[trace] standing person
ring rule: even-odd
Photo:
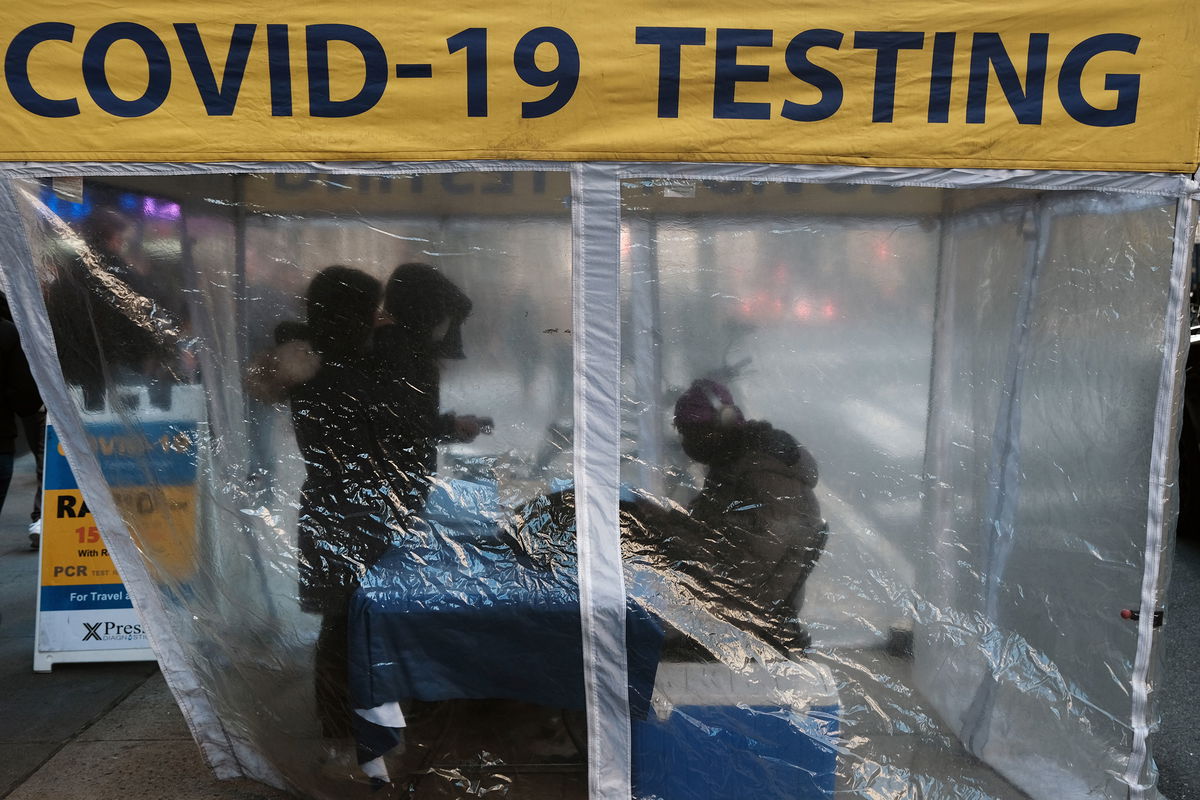
[[[152,284],[135,270],[125,256],[132,223],[115,209],[99,208],[84,221],[82,228],[83,246],[75,258],[66,261],[47,293],[47,308],[65,380],[83,391],[85,411],[98,411],[104,408],[106,388],[116,374],[135,375],[144,383],[148,376],[158,379],[171,362],[181,331],[177,316],[155,297]],[[149,386],[154,397],[162,393],[161,379]]]
[[[429,263],[404,263],[393,272],[386,286],[383,307],[389,322],[376,330],[371,351],[392,402],[382,411],[386,416],[383,448],[386,454],[388,471],[398,492],[405,496],[410,510],[419,512],[429,491],[429,480],[437,467],[437,444],[448,441],[471,442],[492,424],[489,418],[441,412],[440,403],[440,360],[465,358],[461,329],[473,306],[464,292]]]
[[[37,410],[30,414],[17,414],[20,418],[20,426],[25,430],[25,442],[34,456],[34,461],[37,465],[37,484],[34,488],[34,511],[30,512],[29,539],[29,548],[35,550],[42,545],[42,462],[46,453],[42,452],[46,447],[46,409],[42,404],[41,397],[37,397]],[[0,318],[13,323],[12,313],[8,307],[8,297],[0,290]],[[18,385],[20,378],[9,378],[6,370],[5,375],[5,384]],[[1,476],[4,469],[0,464],[0,482],[7,490],[8,482]],[[4,492],[0,492],[0,507],[4,507]],[[6,416],[4,421],[0,422],[0,427],[11,423]],[[29,366],[27,361],[24,369],[28,373]],[[12,411],[7,410],[5,414],[11,415]],[[20,356],[24,360],[23,350]],[[38,391],[35,384],[34,391]]]
[[[26,418],[39,412],[42,402],[20,343],[17,329],[11,320],[0,318],[0,396],[0,510],[3,507],[13,472],[17,426],[17,417]]]
[[[361,271],[334,265],[315,276],[307,291],[307,337],[316,356],[315,373],[287,391],[297,443],[305,462],[306,476],[301,493],[299,525],[299,582],[301,606],[305,611],[322,615],[315,655],[315,690],[322,735],[327,739],[341,739],[352,736],[352,713],[348,696],[348,606],[363,574],[403,532],[403,508],[383,475],[379,444],[380,385],[368,364],[368,345],[381,293],[379,282]]]
[[[302,324],[291,321],[302,315],[304,287],[295,285],[298,271],[294,265],[277,259],[264,257],[252,248],[247,258],[247,284],[240,304],[245,316],[245,340],[247,353],[258,355],[284,343],[279,331],[282,322],[285,336],[288,328]],[[284,414],[277,403],[265,400],[252,393],[247,398],[245,412],[249,444],[246,463],[247,485],[262,501],[273,506],[278,502],[271,495],[276,483],[276,441],[278,430],[284,426]]]
[[[784,652],[806,649],[810,638],[796,619],[806,581],[825,545],[827,531],[814,490],[818,481],[817,463],[810,453],[789,434],[763,421],[746,420],[726,386],[712,380],[699,378],[677,399],[673,417],[686,455],[709,468],[703,488],[688,506],[689,515],[705,529],[705,541],[696,543],[689,560],[705,574],[705,578],[720,595],[724,596],[741,622],[754,630],[766,641]]]
[[[31,522],[29,530],[30,549],[35,550],[39,549],[42,529],[41,519],[42,513],[42,495],[45,455],[44,451],[47,414],[44,406],[40,405],[34,413],[21,416],[21,422],[28,445],[35,458],[35,469],[36,483],[34,493],[32,510],[30,516]]]

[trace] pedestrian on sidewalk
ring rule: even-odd
[[[9,317],[6,297],[0,293],[0,351],[0,421],[0,510],[2,510],[12,477],[19,417],[23,419],[34,416],[41,411],[42,402],[21,345],[16,327]]]
[[[25,442],[34,456],[34,460],[37,464],[37,484],[34,488],[34,511],[30,512],[29,539],[29,547],[36,550],[42,541],[42,463],[44,455],[42,451],[46,445],[46,410],[43,406],[41,397],[37,397],[37,409],[30,414],[24,414],[17,410],[8,410],[4,413],[11,417],[14,412],[20,417],[20,425],[25,431]],[[16,326],[12,317],[12,312],[8,305],[8,297],[0,290],[0,318]],[[8,479],[0,479],[5,490],[0,492],[0,507],[4,507],[4,496],[7,492],[8,482],[12,480],[11,462],[7,470]],[[25,365],[25,373],[29,373],[29,363],[24,361],[25,357],[24,352],[20,347],[18,335],[17,352]],[[7,366],[5,376],[6,385],[14,386],[13,381],[8,378]],[[12,444],[16,445],[16,427],[13,426],[13,435]],[[5,425],[11,425],[11,419],[5,418]],[[32,391],[37,392],[37,383],[32,385]],[[8,427],[0,426],[6,432]],[[14,445],[11,452],[17,452]],[[5,469],[0,464],[0,471]],[[32,381],[32,374],[28,380]]]

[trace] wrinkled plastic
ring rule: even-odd
[[[620,530],[634,798],[1016,797],[1127,796],[1138,627],[1119,616],[1141,597],[1155,405],[1166,349],[1176,199],[1123,194],[644,179],[621,184]],[[106,490],[142,554],[171,632],[227,736],[264,764],[246,771],[308,797],[586,797],[587,741],[612,720],[588,718],[573,471],[576,439],[569,175],[529,171],[392,177],[271,174],[88,178],[80,203],[62,199],[51,180],[14,181],[68,392],[95,454]],[[130,476],[98,442],[114,432],[145,444]],[[154,499],[149,511],[123,500],[131,483]]]
[[[814,515],[827,519],[827,536],[810,577],[792,589],[791,604],[812,643],[809,659],[828,668],[839,690],[838,787],[860,796],[1014,797],[1126,796],[1121,780],[1132,739],[1128,722],[1137,631],[1119,612],[1138,605],[1143,574],[1147,481],[1169,285],[1174,204],[1160,200],[1073,194],[644,181],[625,183],[627,337],[625,475],[709,522],[710,535],[691,547],[705,570],[753,605],[771,580],[793,581],[811,554],[782,552],[784,541],[803,546],[814,534]],[[762,768],[753,794],[789,797],[787,779]],[[750,650],[712,653],[732,668],[755,657]],[[814,497],[809,476],[808,458],[820,465]],[[839,206],[846,210],[830,219],[820,209]],[[679,737],[695,721],[676,719]]]

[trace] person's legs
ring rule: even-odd
[[[341,607],[324,612],[315,653],[315,691],[318,715],[324,738],[331,739],[350,737],[352,733],[348,689],[348,630],[347,607]]]
[[[44,464],[44,449],[46,417],[46,413],[44,409],[36,413],[22,418],[21,420],[27,442],[35,458],[36,468],[36,481],[31,518],[31,522],[38,522],[41,518],[42,489]]]
[[[7,453],[0,453],[0,511],[2,511],[5,499],[11,480],[13,472],[14,455],[11,451]]]

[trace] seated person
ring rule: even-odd
[[[703,378],[694,382],[678,399],[673,417],[686,455],[709,468],[702,491],[688,504],[688,516],[639,504],[639,534],[631,537],[667,560],[662,566],[681,572],[710,613],[754,635],[781,652],[790,653],[807,648],[810,637],[796,619],[804,585],[824,547],[827,531],[814,490],[818,479],[817,465],[811,454],[790,435],[763,421],[746,420],[725,385]]]

